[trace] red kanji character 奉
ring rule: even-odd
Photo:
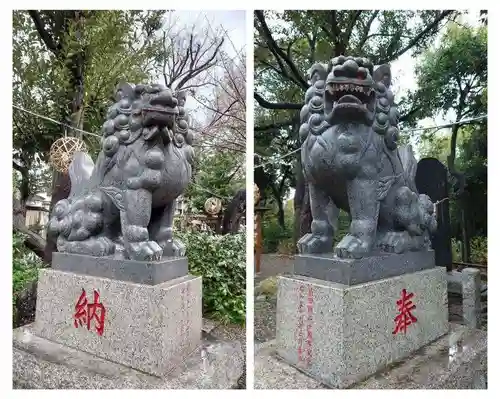
[[[105,312],[105,308],[102,303],[99,303],[99,293],[94,289],[94,303],[88,305],[88,317],[87,326],[90,331],[90,324],[92,319],[96,318],[96,330],[98,335],[102,336],[104,330]]]
[[[407,294],[407,290],[403,289],[401,294],[401,298],[397,302],[398,309],[400,312],[395,318],[396,326],[393,332],[394,335],[400,332],[406,333],[407,327],[413,323],[417,322],[417,318],[410,312],[415,309],[416,305],[412,303],[411,299],[415,295],[412,293]]]
[[[78,325],[83,326],[83,323],[87,323],[88,316],[87,313],[87,305],[88,303],[85,290],[83,289],[82,288],[82,293],[75,307],[74,324],[75,327],[78,328]]]

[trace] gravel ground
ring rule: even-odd
[[[254,337],[257,342],[264,342],[275,338],[276,332],[276,296],[259,296],[255,298],[254,309]]]

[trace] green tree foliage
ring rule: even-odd
[[[66,10],[56,11],[13,11],[13,103],[25,109],[99,135],[101,124],[116,85],[123,81],[148,81],[150,72],[155,66],[155,56],[160,45],[154,41],[152,35],[155,29],[159,28],[163,12],[145,13],[134,11],[81,11],[82,16],[75,18],[75,12]],[[14,168],[20,172],[23,179],[28,179],[30,188],[38,179],[32,179],[33,171],[48,161],[49,149],[53,142],[66,133],[81,135],[59,125],[14,108],[13,120],[13,148]],[[83,139],[90,149],[97,150],[99,146],[99,138],[84,134]],[[72,75],[77,65],[80,69],[79,93],[75,94]],[[72,103],[79,100],[78,116],[68,115]],[[81,55],[76,65],[72,65],[76,55]]]
[[[487,28],[483,26],[476,28],[455,24],[450,24],[445,34],[437,47],[429,50],[424,53],[416,69],[418,89],[414,95],[419,108],[414,117],[422,118],[440,115],[447,115],[451,110],[455,117],[455,121],[486,114],[487,106]],[[452,129],[448,162],[449,168],[453,170],[459,126],[455,125]]]
[[[196,163],[194,173],[193,183],[189,185],[184,195],[188,200],[192,212],[204,212],[204,204],[207,199],[214,196],[219,198],[222,202],[223,208],[227,205],[238,189],[245,188],[245,158],[243,154],[229,150],[219,149],[216,151],[198,151],[196,154]]]
[[[435,117],[439,115],[453,118],[457,122],[463,119],[475,118],[487,114],[487,26],[472,27],[462,24],[451,24],[439,45],[425,52],[416,71],[418,86],[416,98],[422,106],[417,113],[416,117]],[[452,198],[450,209],[453,236],[465,243],[462,247],[464,251],[462,255],[462,260],[481,259],[478,248],[486,248],[482,243],[487,232],[487,121],[483,119],[466,124],[455,124],[445,133],[427,134],[420,137],[419,147],[423,155],[436,157],[447,165],[452,175],[464,180],[465,184],[465,192],[458,198]]]

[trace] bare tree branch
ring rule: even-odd
[[[266,100],[259,94],[255,92],[254,93],[254,98],[258,103],[258,104],[264,108],[269,109],[284,109],[299,110],[302,108],[303,104],[299,103],[298,104],[292,103],[273,103]]]

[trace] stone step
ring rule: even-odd
[[[236,389],[244,373],[245,356],[238,341],[202,340],[201,345],[186,360],[165,377],[157,377],[114,362],[106,360],[92,354],[68,347],[36,336],[29,325],[13,330],[13,385],[15,389]]]

